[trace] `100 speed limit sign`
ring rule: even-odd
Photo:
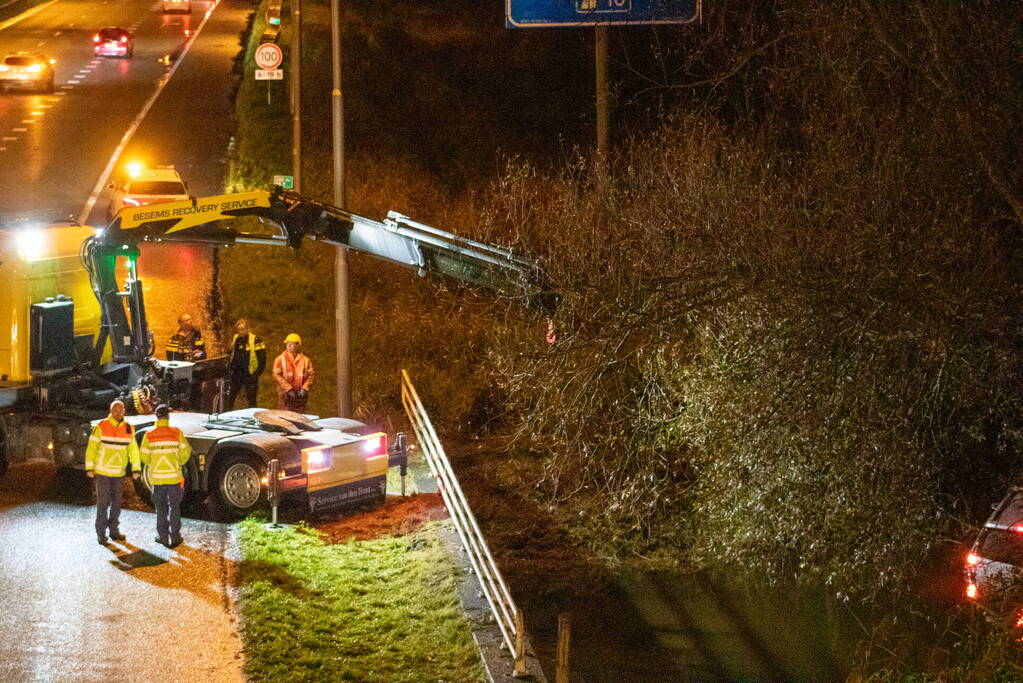
[[[283,61],[283,53],[281,47],[274,43],[262,43],[257,49],[255,53],[255,63],[262,69],[268,70],[275,69],[281,65]]]

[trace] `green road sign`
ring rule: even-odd
[[[275,175],[273,178],[273,184],[278,185],[284,189],[291,190],[294,188],[294,177],[290,175]]]

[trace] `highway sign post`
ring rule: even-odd
[[[609,122],[607,74],[607,26],[614,25],[683,24],[700,19],[702,0],[506,0],[506,28],[537,28],[594,26],[595,32],[595,63],[597,130],[597,154],[602,168],[608,152]]]
[[[283,50],[275,43],[261,43],[255,52],[254,59],[258,67],[255,71],[254,76],[257,81],[262,80],[268,81],[267,86],[267,106],[271,105],[271,92],[269,80],[283,80],[283,71],[279,68],[283,61]]]

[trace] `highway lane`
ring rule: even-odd
[[[211,4],[206,0],[195,2],[192,15],[164,15],[152,0],[59,0],[0,32],[0,52],[33,51],[55,59],[57,92],[52,95],[14,92],[0,95],[0,214],[23,214],[51,210],[77,215],[82,209],[126,131],[168,73],[168,65],[160,60],[180,49]],[[135,56],[131,59],[99,58],[92,54],[92,35],[101,27],[114,25],[129,28],[136,34]]]
[[[0,53],[27,50],[55,58],[57,91],[53,95],[12,93],[0,95],[0,214],[20,216],[56,213],[73,216],[91,225],[104,225],[110,198],[103,182],[111,166],[121,166],[130,159],[150,164],[176,166],[196,196],[215,194],[222,190],[228,144],[233,124],[231,100],[233,59],[239,48],[239,35],[251,6],[243,0],[224,0],[203,20],[214,6],[211,0],[197,0],[190,15],[164,15],[152,0],[57,0],[0,32]],[[215,334],[219,324],[207,303],[213,285],[208,247],[144,246],[141,266],[151,328],[156,336],[158,353],[176,328],[177,315],[188,309],[206,333],[212,353],[220,351]],[[93,57],[91,36],[100,28],[113,25],[129,28],[136,34],[133,59]]]

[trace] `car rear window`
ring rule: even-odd
[[[99,36],[104,40],[116,40],[120,38],[123,33],[120,29],[105,29],[100,31]]]
[[[978,555],[992,561],[1019,566],[1023,566],[1023,534],[1009,530],[997,529],[985,529],[980,538]]]
[[[30,66],[37,61],[30,57],[14,56],[5,57],[4,63],[11,66]]]
[[[1008,526],[1023,521],[1023,491],[1013,491],[1009,495],[1004,505],[1000,505],[1001,509],[996,518],[989,521],[989,525],[992,521],[999,526]]]
[[[131,183],[128,188],[128,194],[153,195],[185,195],[186,191],[182,183],[174,181],[137,181]]]

